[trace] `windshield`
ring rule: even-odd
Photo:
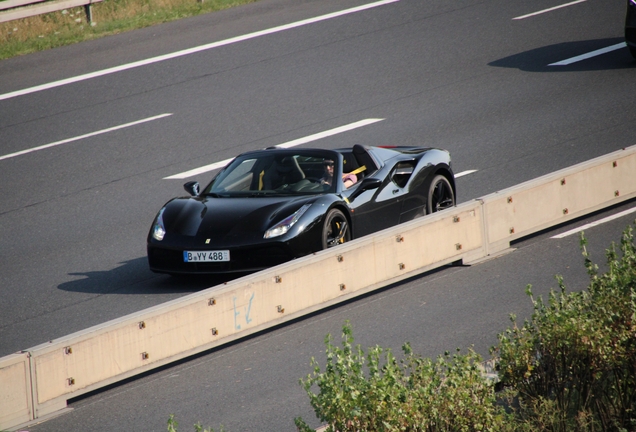
[[[289,195],[308,195],[335,192],[336,188],[334,173],[338,168],[339,161],[337,153],[328,151],[316,150],[312,151],[304,150],[266,150],[259,152],[253,152],[237,157],[204,189],[203,194],[208,195],[228,197]]]

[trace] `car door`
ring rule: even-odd
[[[398,183],[399,178],[396,174],[399,168],[397,163],[392,165],[385,165],[380,171],[375,173],[371,178],[384,178],[379,187],[360,192],[357,188],[364,188],[364,180],[343,193],[344,197],[348,199],[350,207],[353,211],[353,233],[356,238],[394,226],[399,223],[403,200],[407,193],[406,189]]]

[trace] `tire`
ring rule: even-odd
[[[344,214],[339,209],[332,209],[327,214],[324,221],[322,233],[322,247],[325,249],[333,247],[351,240],[351,233],[348,221]]]
[[[455,206],[455,196],[451,185],[447,178],[441,175],[437,175],[433,179],[429,187],[427,206],[427,214],[429,214],[453,207]]]

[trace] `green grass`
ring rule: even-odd
[[[115,34],[220,10],[256,1],[258,0],[205,0],[201,2],[194,0],[105,0],[93,5],[93,23],[88,23],[83,7],[75,8],[3,23],[0,23],[0,60]]]

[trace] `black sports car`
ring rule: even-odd
[[[368,147],[356,145],[352,148],[334,150],[273,148],[245,153],[235,158],[201,191],[197,182],[188,182],[183,186],[192,196],[172,199],[159,212],[155,218],[147,238],[148,259],[151,271],[171,274],[200,273],[252,272],[282,263],[455,205],[455,183],[449,154],[446,150],[416,147]]]
[[[625,26],[625,37],[626,43],[629,49],[632,56],[636,58],[636,0],[627,0],[627,8]]]

